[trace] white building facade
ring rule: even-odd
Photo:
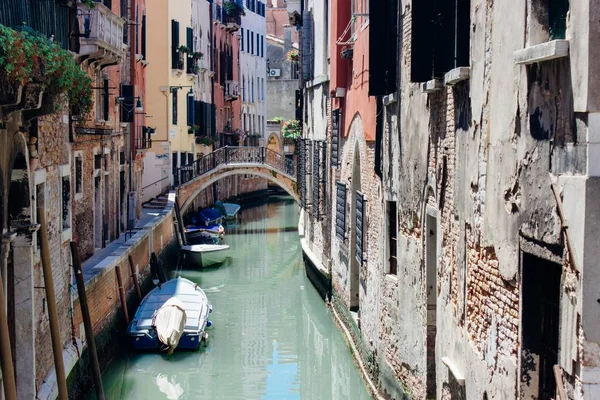
[[[254,145],[265,145],[267,104],[266,97],[266,60],[267,56],[266,33],[266,3],[256,0],[245,0],[245,14],[242,18],[242,28],[240,32],[240,70],[242,94],[242,129],[245,142],[239,144]]]

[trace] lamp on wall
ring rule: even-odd
[[[122,103],[127,100],[134,99],[136,99],[135,111],[138,112],[143,112],[143,105],[140,96],[136,96],[134,97],[117,97],[115,98],[115,102],[125,108],[126,104]]]

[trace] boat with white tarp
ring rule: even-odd
[[[211,324],[208,318],[213,309],[204,291],[195,283],[179,276],[162,284],[152,290],[142,301],[128,329],[128,333],[132,346],[137,350],[151,350],[156,349],[172,351],[176,349],[197,349],[202,341],[206,341],[208,337],[206,330]]]

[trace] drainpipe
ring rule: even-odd
[[[130,19],[135,22],[129,26],[133,28],[129,30],[130,56],[130,81],[132,88],[133,97],[132,102],[135,106],[136,88],[135,78],[136,76],[136,35],[138,28],[137,19],[134,19],[136,15],[136,0],[130,0]],[[136,113],[134,108],[130,134],[130,154],[129,177],[129,192],[131,193],[135,192],[135,187],[133,179],[133,173],[134,163],[136,156]],[[134,199],[134,197],[130,195],[128,199],[128,208],[127,212],[128,218],[128,224],[135,224],[136,217],[135,213],[136,205],[131,203]],[[133,210],[133,215],[130,215],[131,210]],[[134,225],[129,228],[133,229]]]
[[[2,375],[4,394],[6,400],[17,400],[15,376],[12,353],[9,334],[8,321],[6,313],[6,307],[3,282],[0,273],[0,366],[2,371]],[[10,243],[16,235],[14,234],[6,234],[1,238],[2,264],[6,264],[6,258],[8,255]]]

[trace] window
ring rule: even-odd
[[[335,225],[336,235],[341,241],[345,240],[346,228],[346,185],[341,182],[336,182],[336,204]]]
[[[370,51],[369,64],[369,96],[381,96],[396,92],[397,88],[398,43],[398,28],[397,1],[382,1],[370,0],[373,1],[369,11],[371,23],[369,29],[369,47]]]
[[[142,21],[141,44],[141,50],[143,59],[146,60],[146,17],[145,13],[142,17]]]
[[[94,169],[97,170],[101,169],[102,165],[102,155],[100,154],[95,154],[94,157]]]
[[[171,61],[172,61],[171,65],[172,69],[180,69],[178,46],[179,48],[179,22],[172,19],[171,24],[171,33],[172,37],[171,46]]]
[[[244,49],[244,28],[241,28],[241,36],[240,34],[241,38],[240,42],[241,44],[241,50],[243,53]]]
[[[178,92],[176,89],[172,91],[172,124],[177,126],[178,122],[178,114],[177,116],[178,108]]]
[[[361,192],[357,191],[355,193],[356,198],[356,202],[355,207],[356,207],[355,216],[355,227],[356,241],[355,256],[358,262],[361,263],[364,261],[364,234],[365,226],[366,200],[364,195]]]
[[[36,185],[36,207],[39,208],[45,208],[45,182],[41,183]],[[37,249],[40,249],[41,238],[40,236],[41,234],[39,229],[38,228],[36,236],[37,240]],[[36,209],[35,218],[35,222],[39,222],[37,218],[38,218],[37,214],[37,210]]]
[[[331,168],[337,168],[339,164],[339,145],[340,131],[339,127],[340,119],[340,109],[335,109],[332,114],[332,126],[331,149]]]
[[[71,224],[70,220],[71,212],[70,214],[71,206],[70,202],[71,198],[70,175],[62,176],[62,200],[61,204],[62,206],[62,231],[69,229]]]
[[[424,82],[433,78],[441,79],[445,73],[454,68],[461,66],[469,66],[470,34],[470,0],[457,0],[450,2],[443,0],[424,0],[413,3],[412,14],[411,62],[411,81],[416,82]],[[376,4],[372,4],[372,9]]]
[[[297,61],[293,61],[292,63],[291,61],[291,75],[290,73],[291,79],[297,80],[298,78],[299,80],[299,65]]]
[[[388,273],[393,275],[397,274],[397,206],[395,201],[387,201],[387,214],[388,230],[389,268]]]
[[[362,20],[363,26],[367,24],[369,21],[369,2],[372,0],[361,0],[361,13],[363,14],[367,14],[362,16]],[[395,1],[385,1],[381,3],[398,3]]]
[[[252,32],[250,32],[250,53],[253,54],[254,54],[254,33]]]
[[[76,189],[75,193],[77,194],[82,193],[82,177],[83,173],[82,168],[82,156],[76,156],[75,159],[75,189]]]

